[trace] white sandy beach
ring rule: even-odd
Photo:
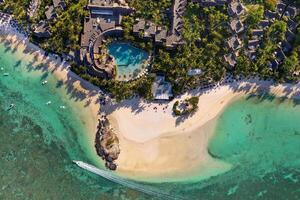
[[[148,103],[138,99],[127,100],[121,103],[115,104],[111,103],[101,109],[108,114],[108,116],[120,140],[121,153],[117,161],[118,167],[118,173],[123,176],[140,179],[166,181],[206,178],[228,170],[232,167],[230,164],[222,162],[213,158],[208,154],[207,149],[208,143],[214,131],[215,123],[219,115],[228,104],[246,93],[253,92],[257,90],[263,91],[268,89],[272,93],[277,95],[290,97],[295,94],[299,97],[300,85],[284,85],[270,86],[271,82],[254,80],[224,84],[215,89],[212,89],[205,92],[195,90],[189,94],[185,94],[167,103]],[[0,34],[2,39],[9,41],[12,45],[28,52],[28,56],[33,56],[37,57],[38,62],[48,62],[48,70],[53,72],[59,79],[67,82],[76,90],[86,94],[86,98],[78,105],[87,110],[81,117],[83,122],[87,128],[87,136],[90,142],[91,150],[95,152],[94,145],[94,140],[99,117],[98,88],[83,80],[69,70],[67,63],[62,62],[53,56],[44,57],[44,51],[32,44],[25,38],[13,30],[7,29],[1,29]],[[195,114],[185,119],[181,119],[175,118],[172,114],[172,106],[176,100],[195,95],[199,96],[199,109]],[[88,102],[89,106],[83,107]],[[101,162],[100,156],[98,161]]]
[[[271,86],[271,82],[265,81],[251,80],[253,81],[238,82],[225,84],[201,94],[195,90],[190,94],[185,94],[168,103],[163,104],[142,102],[138,99],[128,100],[116,106],[107,106],[107,112],[112,112],[109,116],[113,123],[114,128],[120,139],[120,143],[121,153],[117,161],[119,173],[126,176],[155,181],[172,181],[188,179],[189,180],[198,180],[224,172],[231,168],[230,164],[214,159],[208,154],[207,149],[210,137],[212,137],[217,119],[222,110],[231,102],[248,93],[252,93],[258,91],[262,92],[268,90],[275,95],[294,98],[299,97],[300,85],[283,85]],[[182,122],[177,122],[178,118],[175,118],[172,114],[172,107],[175,101],[179,99],[183,99],[191,95],[199,96],[199,109],[193,116],[189,117]],[[153,109],[157,106],[157,112]],[[163,109],[167,104],[167,109]]]

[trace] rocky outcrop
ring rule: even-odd
[[[116,170],[117,166],[114,162],[118,157],[120,153],[119,145],[119,141],[116,134],[114,132],[110,125],[109,121],[108,120],[105,116],[102,116],[99,120],[98,129],[96,134],[95,145],[96,150],[98,155],[105,161],[105,165],[108,169],[112,170]]]

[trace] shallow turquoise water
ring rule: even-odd
[[[80,110],[73,108],[74,102],[80,102],[81,99],[78,94],[54,77],[51,72],[44,71],[42,67],[38,70],[32,69],[33,60],[26,61],[27,55],[10,48],[9,44],[0,43],[0,66],[5,68],[0,74],[0,199],[102,199],[152,199],[154,198],[116,184],[82,170],[70,163],[74,159],[95,163],[96,158],[87,146],[84,123],[79,117]],[[255,96],[234,102],[220,115],[214,137],[210,142],[209,149],[211,155],[230,163],[234,166],[233,170],[201,182],[193,183],[188,182],[180,183],[174,183],[152,184],[152,186],[175,195],[180,195],[187,199],[220,200],[244,200],[263,199],[296,200],[300,199],[300,107],[297,103],[268,97],[264,98]],[[12,103],[16,103],[16,108],[9,111],[5,110]],[[49,80],[47,85],[41,87],[41,82],[45,79]],[[60,105],[66,105],[66,110],[59,109]],[[44,104],[48,101],[53,101],[49,107]],[[6,77],[2,74],[6,72],[11,74]]]
[[[27,60],[29,56],[17,51],[16,49],[12,49],[8,43],[0,43],[0,67],[4,67],[0,72],[0,155],[1,159],[0,166],[0,199],[10,200],[19,199],[21,200],[28,199],[130,199],[136,196],[147,196],[120,186],[83,170],[72,164],[72,159],[81,160],[90,163],[97,164],[95,156],[90,151],[85,133],[84,122],[79,117],[81,110],[71,107],[76,102],[81,102],[80,94],[68,87],[59,80],[55,78],[51,72],[44,71],[42,67],[38,70],[32,67],[35,61],[34,59]],[[7,111],[7,109],[12,102],[16,105],[14,109]],[[42,80],[47,80],[48,84],[41,86]],[[49,101],[53,102],[48,107],[45,103]],[[60,109],[63,104],[67,109]],[[3,73],[9,73],[9,76],[4,76]]]
[[[109,54],[113,56],[117,64],[117,75],[122,77],[126,76],[127,78],[131,75],[136,74],[142,69],[142,63],[148,58],[149,54],[145,51],[141,49],[135,47],[127,43],[117,42],[112,42],[108,47]]]

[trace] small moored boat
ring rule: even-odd
[[[15,104],[10,104],[7,110],[8,111],[14,108],[15,106]]]

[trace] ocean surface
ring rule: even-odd
[[[33,68],[34,61],[26,54],[10,47],[9,43],[2,43],[0,45],[0,67],[4,68],[0,72],[0,199],[11,200],[18,199],[22,200],[59,199],[73,200],[82,199],[113,200],[126,199],[130,200],[147,199],[165,199],[161,197],[153,197],[117,184],[83,170],[72,164],[72,160],[82,160],[92,164],[96,163],[94,155],[87,146],[86,129],[79,113],[87,112],[75,106],[81,102],[74,94],[50,72],[39,69]],[[150,186],[167,193],[187,199],[212,200],[252,200],[256,199],[289,200],[300,200],[300,103],[296,101],[275,98],[270,96],[248,96],[229,105],[217,120],[215,135],[210,142],[208,151],[213,156],[233,165],[233,170],[200,182],[191,182],[152,184]],[[8,110],[10,103],[16,104],[15,108]],[[47,80],[48,84],[41,86],[42,80]],[[65,105],[65,110],[59,107]],[[9,72],[9,76],[2,75]],[[49,100],[52,104],[46,105]]]

